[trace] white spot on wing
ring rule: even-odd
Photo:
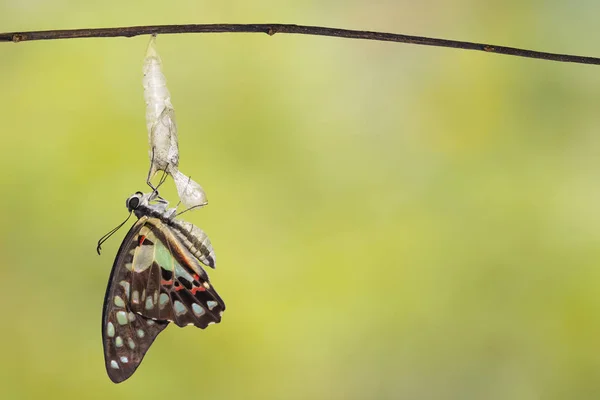
[[[204,314],[205,312],[204,308],[199,305],[200,304],[194,303],[192,305],[192,310],[196,316],[200,316]]]
[[[215,301],[209,300],[211,301],[207,301],[207,305],[209,309],[210,310],[212,311],[217,305],[218,303]]]
[[[114,302],[115,306],[119,307],[121,308],[125,306],[125,304],[123,300],[120,296],[115,296],[114,298]]]
[[[154,259],[154,246],[141,246],[137,247],[137,251],[134,257],[134,268],[135,272],[141,272],[147,270],[151,266]]]
[[[186,313],[187,312],[187,308],[183,305],[183,303],[177,300],[174,303],[173,308],[177,316],[178,315],[182,315]]]
[[[148,296],[146,299],[145,306],[146,310],[150,310],[154,307],[153,300],[151,296]]]
[[[108,321],[106,331],[107,331],[107,335],[110,337],[114,337],[115,333],[115,329],[113,323]]]
[[[165,305],[169,302],[169,296],[165,293],[161,293],[159,297],[159,308],[162,309],[166,306]]]
[[[119,283],[123,288],[124,289],[126,298],[129,299],[130,293],[130,286],[129,282],[125,281],[120,281]]]
[[[127,314],[125,311],[120,311],[116,313],[117,322],[121,325],[124,325],[128,323],[128,319]]]

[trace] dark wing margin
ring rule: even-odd
[[[167,327],[169,321],[155,321],[133,312],[129,306],[130,302],[133,254],[138,246],[140,229],[147,223],[147,217],[142,217],[131,228],[122,243],[117,253],[109,279],[103,306],[102,325],[102,334],[105,362],[108,375],[111,380],[116,383],[124,381],[133,374],[141,362],[145,354],[159,333]]]

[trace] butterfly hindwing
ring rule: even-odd
[[[137,237],[147,218],[143,217],[130,229],[117,254],[110,277],[104,302],[102,324],[102,333],[106,368],[110,379],[116,383],[123,381],[133,374],[141,362],[145,354],[158,334],[168,325],[168,321],[155,321],[133,312],[130,306],[133,258],[138,246]]]
[[[141,228],[138,235],[138,246],[133,255],[131,290],[132,296],[131,306],[133,311],[147,318],[158,320],[173,321],[179,326],[194,325],[203,329],[211,323],[218,323],[225,308],[223,301],[212,286],[198,259],[174,232],[172,228],[156,218],[149,218]]]

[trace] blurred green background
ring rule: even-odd
[[[95,254],[96,240],[126,217],[125,198],[144,186],[148,165],[141,67],[148,38],[81,39],[0,45],[0,204],[4,213],[0,231],[2,324],[0,331],[0,399],[308,399],[600,399],[600,155],[599,68],[428,47],[306,36],[249,34],[163,35],[157,41],[178,118],[182,169],[206,188],[210,206],[185,216],[210,234],[220,263],[210,278],[228,305],[222,323],[205,330],[171,327],[161,334],[135,375],[123,384],[113,385],[105,374],[100,332],[101,305],[113,258],[127,227],[110,239],[101,257]],[[1,1],[0,31],[188,23],[293,23],[396,32],[587,55],[600,55],[597,39],[598,1],[567,2],[387,1],[149,1]],[[174,201],[173,184],[161,192]]]

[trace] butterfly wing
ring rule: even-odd
[[[122,382],[133,374],[141,362],[145,354],[159,333],[168,325],[169,321],[155,321],[138,314],[131,309],[131,289],[134,272],[134,255],[139,245],[139,233],[146,223],[148,217],[142,217],[130,230],[121,245],[113,265],[104,301],[102,323],[102,334],[105,360],[107,372],[111,380],[116,383]]]
[[[172,321],[179,326],[194,325],[203,329],[212,323],[219,323],[226,305],[212,286],[206,273],[197,257],[190,252],[190,244],[184,243],[171,226],[156,218],[149,218],[139,231],[138,238],[138,247],[133,257],[133,269],[131,285],[131,300],[130,305],[133,311],[147,318],[163,321]]]

